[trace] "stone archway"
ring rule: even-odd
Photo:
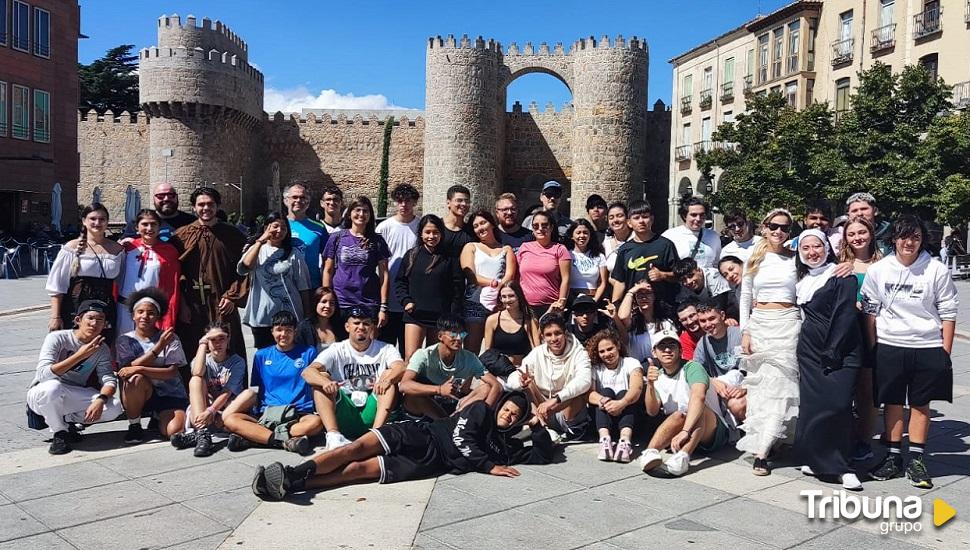
[[[685,195],[694,195],[694,189],[691,181],[689,177],[685,176],[681,178],[681,179],[678,185],[677,198],[679,201],[679,198]]]

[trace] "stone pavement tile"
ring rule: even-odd
[[[876,535],[848,527],[840,528],[798,545],[792,548],[803,550],[829,550],[835,548],[878,548],[882,550],[915,550],[921,547],[884,536]]]
[[[764,549],[772,548],[764,544],[687,519],[681,518],[648,526],[607,540],[606,542],[624,549],[639,550],[646,548],[662,548],[677,549],[689,547],[693,550],[721,550],[727,548],[733,550]]]
[[[0,505],[0,541],[6,541],[44,532],[49,530],[42,523],[32,517],[25,511],[14,504]]]
[[[596,460],[598,445],[586,444],[572,444],[565,447],[566,461],[548,465],[523,466],[519,469],[530,469],[583,486],[590,487],[607,482],[626,478],[638,475],[640,471],[636,463],[624,464]]]
[[[232,461],[222,461],[140,478],[138,482],[146,487],[176,501],[183,501],[192,499],[200,496],[209,495],[249,486],[252,479],[252,468]]]
[[[176,450],[170,443],[164,442],[160,445],[154,445],[148,449],[129,454],[100,459],[96,462],[130,478],[137,478],[190,468],[227,460],[230,453],[226,452],[218,452],[208,457],[200,458],[193,456],[192,449]]]
[[[595,492],[599,492],[655,509],[679,515],[720,502],[735,498],[735,495],[691,481],[689,473],[687,477],[676,479],[663,479],[651,477],[641,474],[641,476],[606,484],[596,488]]]
[[[603,540],[631,530],[673,517],[674,513],[638,504],[594,490],[556,497],[546,500],[529,504],[516,510],[537,519],[550,526],[558,526],[564,529],[577,527],[595,540]]]
[[[688,472],[682,479],[717,489],[735,495],[743,495],[789,481],[789,478],[777,475],[761,476],[752,475],[751,467],[745,462],[736,462],[719,463],[709,467]]]
[[[21,507],[50,528],[56,530],[101,519],[135,513],[171,504],[172,500],[145,488],[133,481],[124,481],[118,483],[22,502]]]
[[[164,550],[215,550],[220,547],[231,532],[226,531],[224,532],[177,544],[165,547]],[[318,547],[322,548],[323,544]]]
[[[123,516],[90,523],[58,531],[60,535],[81,550],[98,550],[109,548],[118,550],[129,549],[160,548],[186,542],[225,531],[225,526],[181,505],[175,504],[132,515]]]
[[[878,537],[882,539],[887,538],[892,540],[927,548],[933,548],[943,550],[970,549],[970,523],[960,519],[959,515],[940,528],[934,527],[932,521],[932,510],[925,507],[920,522],[921,528],[919,532],[904,533],[891,531],[885,536],[880,531],[884,522],[878,521],[856,521],[849,529],[858,530]]]
[[[121,445],[103,448],[96,443],[97,437],[89,437],[86,433],[94,427],[85,430],[85,438],[72,452],[64,455],[53,456],[48,453],[48,443],[43,443],[41,439],[50,437],[49,433],[45,431],[41,432],[27,431],[27,436],[37,438],[37,442],[32,444],[29,448],[5,449],[0,453],[0,476],[9,474],[21,474],[32,471],[75,465],[110,457],[143,451],[160,443],[149,443],[130,447]],[[0,492],[3,486],[2,477],[0,478]]]
[[[531,469],[521,468],[521,476],[514,478],[499,477],[483,474],[473,473],[462,475],[440,483],[489,501],[503,503],[508,507],[513,507],[577,491],[584,488],[580,485],[541,473],[538,469]],[[559,465],[546,465],[544,468],[554,468]]]
[[[807,497],[802,497],[800,493],[804,490],[809,491],[823,491],[823,496],[830,496],[833,491],[841,489],[840,485],[834,484],[826,485],[809,477],[803,479],[795,479],[782,484],[766,488],[746,495],[746,498],[800,514],[804,516],[807,509]]]
[[[749,539],[773,546],[787,547],[807,540],[836,528],[839,524],[811,523],[807,520],[805,512],[797,513],[742,497],[708,507],[690,514],[690,519],[699,523]]]
[[[125,479],[116,472],[93,462],[79,462],[79,463],[14,474],[0,476],[0,491],[14,502],[45,497],[113,483]],[[45,449],[44,455],[48,456]]]
[[[454,550],[454,547],[448,545],[423,533],[419,532],[416,536],[413,544],[410,550]]]
[[[963,514],[963,520],[970,518],[970,478],[964,478],[951,484],[938,488],[927,494],[927,498],[923,500],[926,505],[931,506],[934,499],[941,498],[957,510],[958,514]]]
[[[328,529],[313,542],[312,547],[394,549],[409,548],[414,540],[422,515],[435,483],[432,479],[395,484],[393,487],[375,484],[356,485],[310,494],[299,494],[287,502],[262,502],[226,540],[220,548],[229,549],[303,548],[311,546],[308,542],[307,526],[339,526],[334,529]]]
[[[182,504],[220,522],[224,525],[234,529],[262,502],[253,493],[248,483],[247,486],[239,489],[217,493],[192,499],[184,502]]]
[[[254,448],[243,451],[234,453],[227,450],[220,450],[218,454],[224,454],[236,462],[242,463],[255,469],[256,466],[263,465],[278,461],[285,465],[294,466],[306,461],[309,457],[304,457],[284,450],[274,449]]]
[[[606,542],[601,541],[593,544],[581,547],[582,548],[578,550],[622,550],[622,548],[613,544]]]
[[[464,550],[491,550],[509,548],[547,548],[553,540],[555,548],[576,548],[599,541],[587,532],[589,521],[567,524],[565,522],[551,523],[545,517],[539,518],[532,514],[513,509],[487,516],[449,524],[423,533],[450,546]]]
[[[28,548],[31,550],[77,550],[75,547],[54,533],[49,532],[9,541],[0,544],[0,550],[21,550]]]
[[[498,512],[507,508],[507,504],[502,502],[487,500],[444,484],[439,479],[435,486],[424,512],[419,531],[423,531],[444,525]]]

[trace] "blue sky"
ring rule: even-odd
[[[220,19],[249,43],[250,61],[265,73],[267,109],[297,110],[301,107],[340,108],[424,108],[425,46],[428,36],[464,33],[496,39],[505,46],[511,43],[563,42],[566,47],[582,36],[616,35],[646,37],[650,48],[649,103],[659,98],[669,103],[671,91],[671,68],[668,59],[745,22],[760,11],[765,14],[787,3],[781,0],[561,1],[512,2],[495,0],[469,2],[352,0],[348,1],[184,0],[159,1],[125,0],[81,0],[82,33],[90,37],[80,41],[79,60],[86,64],[118,44],[133,43],[138,49],[156,44],[157,17],[165,13]],[[567,88],[549,75],[533,73],[517,79],[509,86],[508,101],[537,102],[541,107],[550,101],[558,107],[571,99]]]

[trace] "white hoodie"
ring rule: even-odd
[[[547,345],[543,344],[533,349],[522,361],[522,366],[533,378],[540,391],[549,398],[558,395],[563,402],[583,394],[590,389],[592,378],[591,364],[587,352],[574,336],[569,334],[569,340],[564,354],[558,357],[550,352]],[[507,383],[511,390],[522,389],[520,369],[509,375]]]
[[[906,267],[899,262],[894,254],[875,263],[868,269],[861,289],[863,308],[866,313],[876,316],[877,342],[894,346],[916,348],[933,348],[942,346],[942,321],[955,321],[959,303],[956,290],[947,268],[924,250],[912,265]]]

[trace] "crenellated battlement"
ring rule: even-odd
[[[593,35],[586,38],[581,38],[573,43],[570,53],[587,50],[598,49],[626,49],[647,52],[648,48],[645,40],[634,36],[629,39],[625,39],[621,34],[611,41],[610,36],[604,35],[598,41]]]
[[[506,56],[510,56],[525,55],[529,56],[536,55],[549,55],[562,56],[567,54],[562,43],[557,43],[551,50],[546,42],[540,43],[538,49],[534,48],[532,42],[527,42],[524,47],[520,48],[516,42],[512,42],[505,53]]]
[[[359,114],[352,116],[341,114],[334,117],[327,113],[320,115],[311,112],[304,115],[296,113],[285,114],[278,111],[272,114],[266,113],[263,122],[270,124],[288,124],[295,123],[303,125],[378,126],[383,127],[386,117],[380,118],[375,114],[365,117]],[[392,126],[406,128],[424,128],[424,119],[421,115],[412,119],[405,116],[395,118]]]
[[[234,32],[220,21],[203,17],[200,22],[194,15],[187,15],[184,21],[177,13],[172,15],[162,15],[158,20],[158,46],[168,47],[202,48],[206,50],[214,49],[230,52],[237,55],[244,60],[248,60],[248,45]]]
[[[469,38],[467,33],[457,40],[454,35],[449,34],[445,39],[440,36],[431,37],[428,41],[428,49],[478,49],[492,51],[497,53],[501,53],[501,44],[493,39],[485,40],[481,35],[473,40]]]
[[[223,52],[213,49],[207,51],[202,48],[166,47],[143,48],[139,53],[140,62],[142,66],[160,58],[183,58],[188,63],[208,62],[212,64],[215,69],[220,69],[216,64],[238,70],[262,85],[264,81],[264,77],[262,73],[250,65],[244,58],[227,51]],[[209,68],[203,63],[200,68],[205,69]]]
[[[86,124],[102,124],[106,123],[119,124],[126,124],[145,125],[149,124],[150,117],[143,111],[132,113],[126,110],[116,115],[110,109],[101,114],[92,109],[86,110],[78,109],[78,122]]]

